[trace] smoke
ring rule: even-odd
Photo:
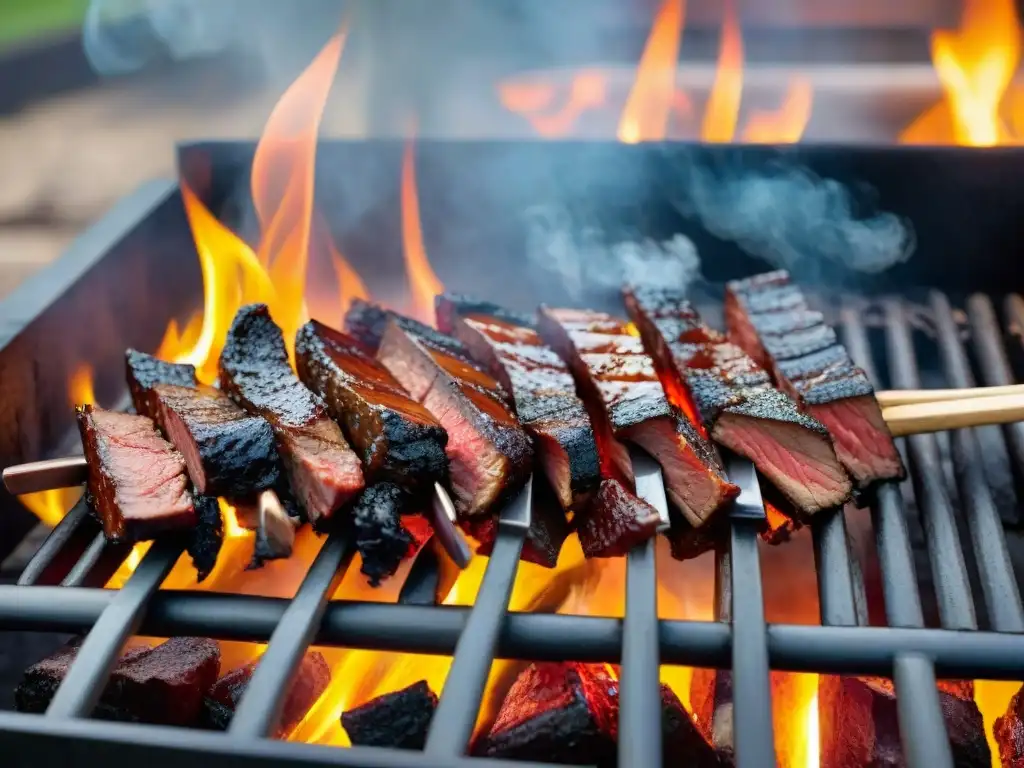
[[[706,230],[717,237],[735,243],[747,253],[761,258],[776,267],[794,270],[808,268],[820,274],[826,265],[836,265],[852,271],[870,274],[882,272],[910,258],[917,243],[911,223],[892,213],[884,211],[858,215],[857,206],[849,188],[834,179],[820,178],[806,167],[785,163],[777,163],[756,171],[714,169],[706,165],[691,163],[679,176],[685,180],[681,188],[670,194],[678,209],[685,215],[698,219]]]

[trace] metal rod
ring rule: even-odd
[[[886,483],[877,490],[875,503],[871,508],[872,521],[882,578],[887,623],[893,627],[920,627],[924,624],[923,614],[902,496],[896,483]],[[867,335],[858,311],[849,307],[840,310],[844,342],[854,362],[863,369],[875,387],[879,386],[880,381],[872,361]]]
[[[306,650],[316,636],[328,603],[344,574],[344,567],[354,553],[348,532],[335,532],[330,535],[318,554],[297,592],[270,638],[266,651],[260,659],[232,718],[228,733],[237,741],[268,737],[276,728],[291,680]]]
[[[921,655],[909,654],[896,657],[893,677],[897,695],[897,710],[903,755],[909,768],[954,768],[952,752],[937,690],[934,670],[930,662]]]
[[[508,618],[507,609],[525,537],[531,518],[532,476],[517,498],[502,511],[493,550],[472,609],[455,647],[453,660],[443,689],[428,733],[424,753],[430,760],[464,754],[468,747],[490,669],[502,629]]]
[[[87,577],[103,556],[104,552],[111,548],[117,548],[121,561],[127,556],[131,548],[127,546],[113,545],[108,542],[104,533],[99,532],[82,555],[60,583],[64,587],[76,587],[83,586]]]
[[[461,569],[465,569],[472,560],[473,553],[464,535],[456,523],[456,513],[454,505],[446,489],[439,483],[435,482],[431,506],[431,520],[433,529],[439,541],[453,562]]]
[[[140,563],[136,570],[103,611],[83,642],[63,681],[59,686],[47,710],[47,716],[51,718],[90,717],[124,644],[138,627],[145,615],[149,598],[159,587],[175,563],[183,548],[182,542],[174,537],[155,542]]]
[[[623,640],[619,690],[618,759],[620,765],[652,766],[662,764],[662,715],[659,674],[659,660],[656,557],[655,550],[656,541],[653,537],[629,551],[627,563],[625,612],[623,622]],[[668,506],[661,469],[654,459],[638,448],[630,446],[630,454],[638,496],[655,508],[664,519],[668,520]]]
[[[756,474],[750,461],[732,455],[726,457],[728,477],[742,489],[733,507],[730,529],[730,549],[733,644],[731,658],[734,723],[733,738],[737,764],[747,768],[757,766],[772,767],[776,765],[769,679],[769,662],[760,567],[757,547],[758,530],[765,513]]]
[[[90,518],[88,501],[84,496],[79,500],[50,533],[28,563],[16,582],[20,586],[27,586],[39,584],[52,585],[60,583],[74,563],[90,544],[99,526]]]
[[[88,468],[84,457],[66,457],[10,466],[3,470],[2,476],[5,487],[13,496],[55,489],[68,488],[84,484],[87,479]]]
[[[968,575],[951,502],[946,486],[937,443],[933,435],[921,434],[907,437],[906,442],[915,495],[921,514],[929,556],[936,587],[935,591],[942,625],[948,628],[977,629],[977,623]],[[919,388],[920,384],[910,328],[901,301],[894,298],[885,301],[886,323],[890,369],[896,385],[901,388]]]
[[[951,436],[955,471],[960,499],[966,508],[965,515],[977,565],[985,607],[992,628],[998,631],[1024,632],[1024,611],[1000,518],[980,461],[981,455],[974,430],[956,430]],[[938,292],[932,292],[931,301],[946,378],[954,387],[971,387],[974,383],[952,314],[952,308],[946,296]]]
[[[828,625],[856,626],[859,622],[854,587],[853,573],[843,508],[816,512],[811,522],[817,575],[821,623]]]

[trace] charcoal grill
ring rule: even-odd
[[[1015,426],[960,431],[948,436],[916,435],[900,441],[912,476],[903,487],[883,486],[871,510],[888,626],[870,626],[861,572],[848,544],[846,515],[818,515],[813,527],[822,626],[768,624],[765,620],[756,527],[764,512],[755,475],[743,462],[729,461],[730,475],[743,489],[716,564],[716,622],[657,620],[653,547],[642,547],[628,557],[625,619],[507,612],[523,537],[522,517],[530,502],[528,490],[506,510],[474,608],[328,601],[354,550],[344,533],[328,538],[293,600],[157,589],[182,550],[175,539],[155,543],[121,591],[97,589],[124,554],[101,544],[81,503],[57,526],[15,586],[0,586],[0,630],[88,633],[81,651],[46,716],[0,712],[0,744],[11,766],[142,760],[153,766],[334,765],[374,767],[525,765],[465,756],[492,658],[621,663],[620,764],[651,765],[661,759],[657,663],[732,670],[736,759],[742,768],[774,765],[769,670],[893,677],[905,760],[914,768],[952,766],[935,678],[1024,680],[1024,610],[1014,566],[1017,513],[978,445],[1001,453],[1024,476],[1024,432]],[[498,295],[513,305],[569,301],[564,288],[523,268],[522,212],[532,205],[557,201],[578,221],[603,220],[609,239],[689,233],[701,249],[711,284],[765,267],[703,231],[668,203],[680,168],[695,162],[733,171],[796,163],[872,190],[881,206],[909,217],[918,231],[918,256],[881,275],[865,276],[838,264],[797,264],[798,278],[819,286],[854,358],[878,384],[906,388],[1012,383],[1024,319],[1024,297],[1006,296],[1002,324],[992,295],[1023,286],[1010,256],[1024,231],[1024,198],[1011,194],[1022,160],[1017,151],[726,147],[667,145],[468,143],[426,142],[418,149],[418,174],[427,250],[449,288]],[[65,453],[71,421],[60,387],[84,352],[97,369],[100,399],[118,392],[124,346],[154,348],[168,317],[185,315],[200,305],[199,277],[176,183],[153,182],[86,233],[50,275],[73,275],[57,288],[45,275],[24,288],[3,309],[14,328],[0,353],[15,430],[0,441],[5,465]],[[368,748],[338,749],[268,740],[291,671],[309,644],[455,656],[423,753]],[[227,734],[87,720],[125,639],[135,633],[159,637],[187,635],[270,643]],[[318,206],[327,214],[341,249],[376,289],[400,263],[398,186],[401,143],[326,142],[318,155]],[[248,205],[243,183],[254,148],[248,143],[183,146],[180,158],[183,175],[217,213],[245,233]],[[907,499],[919,512],[933,589],[919,589]],[[127,295],[110,308],[87,312],[89,295],[120,296],[124,271],[160,301]],[[607,286],[588,285],[575,300],[602,307],[611,301]],[[65,355],[36,351],[43,340]],[[937,619],[929,621],[933,593]]]

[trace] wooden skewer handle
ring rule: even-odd
[[[20,495],[61,488],[69,488],[86,483],[88,468],[84,457],[69,457],[28,463],[9,467],[3,471],[3,481],[6,488],[12,495]]]
[[[977,387],[958,389],[936,389],[890,390],[876,392],[876,398],[882,408],[921,403],[984,398],[1011,395],[1024,395],[1024,385],[1007,385],[1005,386]]]
[[[1024,421],[1024,394],[1005,395],[951,401],[929,402],[894,406],[882,409],[883,417],[894,437],[918,433],[932,432],[986,425]]]

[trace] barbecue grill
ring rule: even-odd
[[[629,554],[625,619],[507,612],[530,507],[530,486],[504,510],[487,571],[473,608],[329,601],[354,548],[345,533],[331,534],[292,600],[158,589],[184,547],[175,538],[156,542],[121,591],[98,589],[127,552],[101,542],[82,502],[51,533],[15,586],[0,586],[0,630],[83,633],[88,636],[46,715],[0,712],[0,743],[11,766],[141,760],[155,766],[334,765],[375,767],[488,765],[466,754],[492,658],[621,663],[619,753],[621,766],[654,765],[662,758],[657,664],[716,667],[733,675],[735,757],[742,768],[774,765],[769,670],[893,677],[904,758],[914,768],[953,765],[936,687],[936,678],[1024,680],[1024,609],[1005,531],[1020,522],[1003,500],[1008,478],[993,478],[986,452],[1005,453],[1016,472],[1024,471],[1024,434],[1019,425],[938,435],[915,435],[900,441],[911,475],[903,487],[883,486],[870,510],[818,515],[812,524],[822,626],[766,624],[757,543],[764,510],[756,476],[745,461],[728,460],[729,477],[742,488],[716,561],[716,622],[657,620],[653,542]],[[608,306],[613,290],[599,280],[582,283],[576,294],[525,264],[524,212],[537,205],[559,204],[580,227],[600,221],[609,240],[688,233],[704,256],[704,277],[711,284],[763,270],[763,264],[711,235],[673,205],[689,167],[735,174],[800,167],[856,185],[858,199],[908,217],[918,234],[917,255],[882,274],[861,274],[846,264],[809,260],[793,265],[798,280],[816,289],[853,356],[879,386],[963,386],[1012,384],[1024,315],[1024,299],[1013,293],[1019,273],[1009,257],[1024,231],[1024,200],[1013,191],[1021,156],[1013,150],[701,147],[686,145],[550,144],[422,142],[418,147],[418,174],[427,251],[447,285],[528,308],[540,301]],[[49,274],[29,283],[2,309],[9,331],[0,355],[10,426],[0,442],[5,465],[66,454],[72,419],[60,388],[83,355],[96,367],[100,397],[118,393],[124,347],[154,348],[165,323],[200,306],[199,277],[176,183],[154,181],[93,227]],[[304,651],[312,644],[454,656],[423,753],[379,748],[336,749],[270,740],[286,686]],[[125,640],[133,634],[161,637],[188,635],[270,644],[226,734],[87,720]],[[318,208],[326,213],[339,247],[375,288],[400,261],[398,191],[401,144],[392,142],[325,142],[318,156]],[[184,145],[179,158],[183,176],[215,212],[244,234],[249,205],[237,182],[246,178],[254,147],[244,142]],[[884,594],[886,626],[870,626],[860,564],[848,546],[847,515],[871,515]],[[636,455],[639,494],[664,509],[664,492],[644,456]],[[933,589],[915,573],[912,508],[920,515]],[[51,275],[71,275],[55,290]],[[17,509],[8,496],[3,513]]]

